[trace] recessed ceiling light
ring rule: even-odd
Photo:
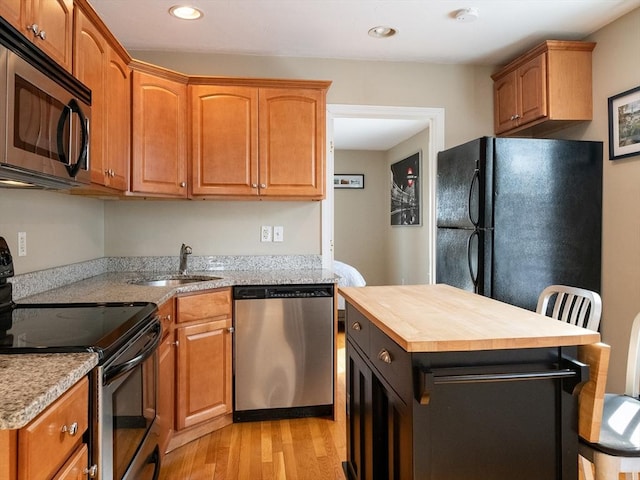
[[[372,37],[379,38],[387,38],[392,36],[396,34],[397,30],[393,28],[385,26],[377,26],[372,28],[368,31],[368,35]]]
[[[188,6],[180,5],[175,5],[170,8],[169,11],[171,15],[180,19],[189,20],[195,20],[200,18],[203,16],[203,12],[197,8]]]
[[[479,13],[476,8],[464,8],[455,12],[454,17],[457,21],[461,22],[466,23],[472,22],[478,19]]]

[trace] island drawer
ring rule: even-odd
[[[345,329],[347,335],[351,342],[358,346],[367,357],[369,354],[369,342],[371,325],[370,321],[351,305],[347,302],[346,306]]]
[[[371,324],[370,329],[370,350],[369,355],[370,361],[373,365],[381,374],[386,381],[406,403],[411,400],[413,384],[412,377],[411,358],[409,353],[407,352],[377,327]]]

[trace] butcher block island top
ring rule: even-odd
[[[600,341],[599,333],[569,324],[514,306],[444,284],[435,285],[339,287],[339,293],[354,307],[407,352],[435,352],[488,350],[553,347],[591,344]]]

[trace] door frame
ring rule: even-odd
[[[430,208],[426,211],[425,226],[429,229],[428,254],[430,261],[430,283],[435,283],[435,275],[436,193],[437,153],[445,148],[444,131],[445,113],[444,108],[387,106],[335,104],[327,104],[326,127],[326,183],[326,199],[322,201],[321,252],[323,268],[331,269],[334,255],[334,195],[333,188],[334,160],[333,135],[335,118],[362,118],[424,120],[429,133],[429,140],[428,151],[423,153],[423,165],[427,164],[427,171],[429,199]]]

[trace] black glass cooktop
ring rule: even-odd
[[[154,303],[136,302],[132,303],[83,303],[61,304],[15,304],[9,309],[0,312],[0,353],[47,353],[89,351],[97,352],[102,357],[116,351],[140,330],[153,320],[157,307]]]

